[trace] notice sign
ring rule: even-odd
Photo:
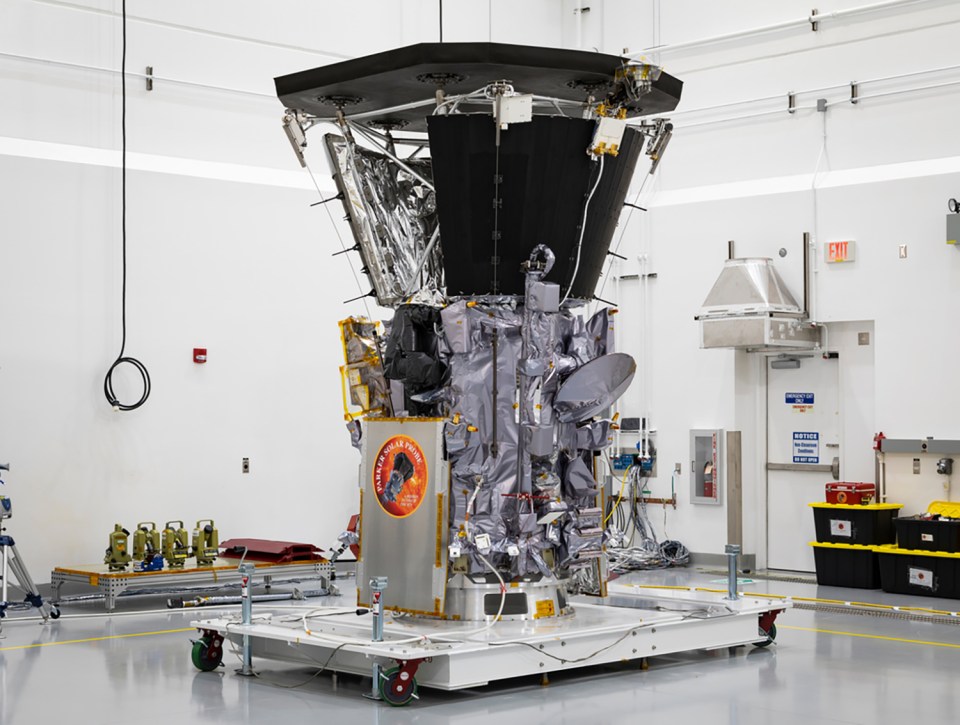
[[[818,464],[820,459],[819,454],[819,432],[793,432],[793,463],[808,464]]]
[[[854,241],[839,241],[835,242],[828,242],[824,244],[824,255],[826,263],[841,263],[854,261],[855,256],[855,245]]]
[[[804,413],[812,411],[814,403],[815,397],[814,393],[798,392],[789,392],[785,394],[785,403],[791,406],[794,412]]]

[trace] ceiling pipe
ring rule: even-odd
[[[631,54],[627,57],[637,57],[653,52],[670,52],[689,49],[794,28],[808,26],[812,28],[813,24],[831,20],[839,20],[852,16],[885,10],[897,7],[931,2],[933,0],[888,0],[884,1],[840,10],[813,13],[797,18],[780,22],[674,44],[668,44],[648,47],[636,53]]]
[[[803,232],[803,307],[804,319],[809,321],[810,317],[809,295],[810,287],[809,256],[810,254],[810,232]]]

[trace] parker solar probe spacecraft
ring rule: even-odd
[[[784,602],[722,598],[710,593],[647,592],[615,607],[607,588],[603,506],[595,461],[612,442],[611,406],[628,388],[637,367],[632,357],[613,349],[614,310],[605,306],[587,315],[634,173],[654,173],[674,130],[665,117],[680,101],[682,83],[655,65],[600,53],[488,43],[425,43],[279,77],[275,89],[286,108],[282,125],[301,164],[306,165],[307,133],[318,125],[330,131],[322,139],[372,297],[394,314],[385,324],[359,317],[342,321],[344,410],[352,443],[360,452],[360,507],[357,605],[374,613],[373,641],[367,625],[307,613],[296,625],[252,624],[244,630],[256,654],[297,661],[326,661],[337,671],[374,672],[374,692],[395,705],[416,695],[416,683],[451,690],[507,677],[648,656],[652,653],[757,642]],[[218,652],[223,638],[238,636],[225,619],[197,623]],[[599,596],[590,602],[570,599],[583,591]]]

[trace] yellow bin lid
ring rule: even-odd
[[[885,510],[894,510],[903,508],[903,504],[897,503],[850,504],[833,504],[825,502],[812,502],[807,505],[813,508],[820,508],[844,510],[866,510],[870,511]]]
[[[960,518],[960,502],[942,501],[932,501],[928,507],[927,511],[931,514],[935,514],[949,518]]]
[[[949,558],[950,559],[960,559],[960,552],[951,552],[903,549],[891,544],[889,545],[875,545],[873,548],[876,553],[881,554],[894,554],[922,557]]]
[[[811,547],[819,548],[854,550],[864,552],[872,552],[876,550],[875,545],[862,545],[842,543],[822,542],[808,542]]]

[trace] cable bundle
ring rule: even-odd
[[[608,511],[604,520],[614,519],[614,538],[625,539],[627,530],[631,531],[630,537],[622,547],[608,546],[607,553],[611,571],[621,573],[637,570],[660,569],[690,564],[690,553],[681,542],[674,540],[659,542],[648,514],[647,504],[642,493],[642,483],[639,466],[631,466],[625,474],[619,496],[608,505]],[[623,490],[628,482],[631,488],[628,513],[624,513],[620,505],[623,500]],[[664,517],[664,527],[666,532],[666,511]],[[638,544],[633,545],[637,536],[640,540]]]

